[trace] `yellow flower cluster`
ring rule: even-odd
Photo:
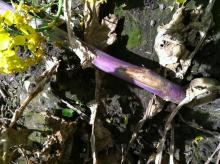
[[[18,5],[14,4],[16,10],[18,11],[22,11],[26,14],[31,13],[37,13],[41,12],[41,8],[35,6],[31,6],[24,4],[20,4]]]
[[[5,14],[0,15],[0,73],[7,74],[19,72],[22,72],[26,70],[31,66],[38,63],[41,59],[43,54],[43,49],[42,47],[43,39],[29,24],[28,26],[28,21],[25,17],[20,15],[19,12],[12,12],[8,10],[4,13]],[[22,50],[23,55],[28,57],[22,57],[18,55],[18,52]],[[29,54],[31,55],[26,55]]]

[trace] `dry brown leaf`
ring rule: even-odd
[[[67,142],[72,136],[73,138],[73,134],[76,129],[76,123],[74,122],[68,122],[63,119],[57,117],[49,114],[43,113],[43,114],[49,125],[53,130],[53,133],[47,137],[47,141],[44,144],[44,148],[40,151],[41,155],[48,156],[52,149],[54,149],[54,145],[55,146],[57,150],[55,152],[55,158],[58,160],[62,159],[63,154],[65,153],[66,149],[68,149]],[[71,146],[72,148],[72,145],[68,145]]]
[[[175,73],[176,78],[183,79],[187,71],[191,64],[193,58],[200,48],[204,45],[208,30],[210,29],[213,24],[211,11],[214,1],[210,1],[210,2],[205,9],[200,5],[192,10],[189,10],[187,7],[183,6],[176,10],[170,22],[164,25],[158,27],[158,33],[155,39],[154,47],[159,59],[159,63],[163,66],[167,68]]]
[[[85,19],[85,33],[84,38],[87,43],[92,45],[98,48],[103,49],[104,49],[115,42],[117,38],[117,33],[116,35],[115,31],[118,21],[117,17],[115,15],[111,14],[105,17],[100,21],[99,13],[101,2],[99,1],[94,2],[96,3],[89,3],[87,0],[85,3],[84,13]]]

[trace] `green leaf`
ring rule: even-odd
[[[75,112],[73,109],[65,108],[63,108],[62,111],[62,115],[66,117],[72,117]]]
[[[176,3],[181,4],[183,4],[187,1],[185,0],[176,0]]]
[[[128,119],[129,121],[128,116],[125,116],[124,119],[124,124],[127,125],[128,123]]]

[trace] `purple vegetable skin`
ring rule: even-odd
[[[92,64],[94,65],[101,70],[107,73],[109,73],[122,79],[138,86],[158,96],[167,101],[172,101],[170,102],[178,103],[185,98],[185,90],[184,90],[179,86],[171,82],[163,77],[152,71],[148,69],[141,67],[136,66],[126,62],[122,61],[111,56],[102,51],[96,49],[94,50],[97,56],[92,60]]]
[[[13,7],[5,2],[1,0],[0,1],[0,14],[6,13],[4,12],[8,10],[13,11]]]

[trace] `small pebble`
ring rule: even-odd
[[[150,22],[150,26],[153,27],[156,25],[156,21],[155,20],[151,20]]]
[[[164,10],[166,8],[165,4],[161,3],[163,4],[159,4],[159,6],[160,10]]]

